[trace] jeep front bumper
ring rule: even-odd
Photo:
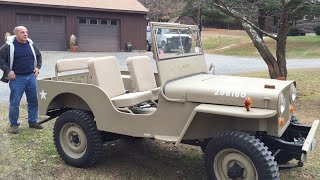
[[[294,158],[300,161],[305,162],[307,161],[307,158],[310,153],[311,152],[315,149],[316,145],[316,132],[319,125],[319,120],[315,120],[311,126],[300,125],[299,123],[291,122],[284,134],[281,138],[271,136],[267,135],[260,135],[260,138],[262,142],[264,142],[267,147],[273,152],[274,156],[276,156],[279,151],[284,151],[288,153]]]

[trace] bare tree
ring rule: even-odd
[[[280,1],[272,0],[210,0],[206,0],[205,3],[219,9],[226,14],[231,16],[240,22],[244,29],[250,37],[261,56],[268,66],[269,74],[272,79],[286,79],[287,77],[286,55],[287,35],[289,27],[289,18],[298,13],[302,9],[307,6],[315,5],[319,3],[319,0],[278,0]],[[267,3],[265,2],[270,1],[270,3],[278,3],[280,8],[279,17],[280,17],[278,30],[277,35],[272,34],[265,31],[258,26],[254,24],[250,18],[258,16],[251,16],[254,15],[259,15],[259,9],[262,5],[262,3]],[[260,33],[269,37],[276,41],[276,56],[273,55],[267,46],[263,38],[258,34]]]
[[[181,13],[183,8],[184,8],[185,4],[183,1],[179,0],[174,0],[176,1],[170,0],[139,0],[145,7],[149,9],[148,18],[153,21],[158,21],[164,18],[168,18],[169,17],[171,18],[179,15],[180,11]]]

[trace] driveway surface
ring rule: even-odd
[[[234,74],[239,73],[246,72],[267,71],[267,66],[264,61],[260,58],[248,58],[216,55],[206,54],[205,56],[208,66],[212,63],[215,67],[215,74],[221,75]],[[116,56],[119,61],[122,70],[127,70],[126,60],[128,57],[145,55],[153,59],[152,53],[148,52],[134,52],[130,53],[124,52],[106,52],[108,53],[88,52],[73,53],[67,52],[42,52],[43,60],[43,65],[40,71],[39,77],[54,76],[54,65],[58,59],[62,59],[82,57],[96,57],[111,56]],[[311,68],[320,67],[320,58],[318,59],[293,59],[287,61],[287,68]],[[7,83],[0,82],[0,103],[7,103],[9,96],[9,88]],[[153,65],[154,72],[156,70],[156,64],[154,60]],[[23,104],[25,101],[25,95],[23,98]],[[2,71],[0,71],[0,74],[2,78]]]

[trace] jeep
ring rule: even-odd
[[[154,58],[156,61],[158,73],[153,72],[150,59],[146,55],[127,58],[128,72],[121,72],[116,58],[112,56],[107,57],[93,58],[68,59],[58,60],[56,66],[56,76],[38,79],[39,101],[39,108],[40,114],[50,116],[41,123],[46,122],[57,117],[53,129],[55,146],[59,155],[67,164],[77,167],[89,167],[97,163],[102,155],[102,145],[106,142],[121,138],[145,138],[172,143],[177,146],[183,143],[198,146],[203,150],[205,169],[208,179],[279,179],[279,165],[294,159],[298,159],[300,167],[306,161],[309,154],[315,149],[316,142],[315,135],[320,120],[315,120],[311,126],[302,125],[294,115],[294,102],[297,96],[296,83],[293,81],[218,75],[209,74],[201,44],[198,26],[167,23],[150,23]],[[170,33],[166,40],[162,38],[166,33]],[[174,42],[169,48],[169,39]]]

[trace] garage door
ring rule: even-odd
[[[78,43],[80,51],[119,51],[120,49],[120,43],[119,24],[119,20],[109,19],[82,18],[78,18],[78,24],[79,34]]]
[[[30,39],[32,39],[38,47],[40,50],[59,51],[65,50],[67,49],[66,38],[66,34],[65,17],[57,16],[40,15],[24,14],[17,14],[16,19],[17,25],[20,25],[25,26],[28,30]]]

